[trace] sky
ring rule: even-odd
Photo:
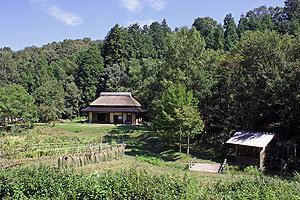
[[[81,39],[88,37],[94,40],[102,40],[114,25],[118,24],[125,27],[137,22],[141,25],[149,25],[155,21],[161,22],[164,18],[172,30],[176,27],[180,27],[184,26],[191,27],[195,19],[199,17],[211,17],[221,24],[226,14],[231,13],[238,23],[241,14],[253,9],[262,5],[268,6],[284,6],[284,0],[0,0],[0,48],[9,47],[16,51],[24,49],[25,47],[34,46],[40,47],[49,43],[62,41],[65,39]]]

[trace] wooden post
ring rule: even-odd
[[[259,159],[259,167],[261,171],[264,171],[264,167],[265,153],[265,148],[262,148],[260,152]]]
[[[122,114],[122,124],[124,124],[124,120],[123,111]]]

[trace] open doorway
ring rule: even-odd
[[[114,123],[117,124],[122,124],[123,123],[123,119],[122,115],[114,115]]]
[[[97,116],[97,121],[103,123],[105,122],[105,113],[98,113]]]

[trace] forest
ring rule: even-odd
[[[299,139],[300,101],[300,2],[296,0],[285,0],[285,7],[259,7],[242,14],[237,24],[231,14],[226,15],[222,24],[209,17],[197,18],[190,27],[179,27],[171,30],[166,20],[141,27],[138,23],[123,27],[117,24],[108,32],[104,40],[93,41],[89,38],[73,40],[67,39],[61,42],[53,42],[40,47],[31,46],[19,51],[13,51],[8,47],[0,48],[0,106],[1,128],[12,124],[18,128],[31,128],[35,122],[49,122],[62,118],[72,118],[86,114],[79,111],[99,96],[101,91],[121,92],[130,91],[148,112],[145,117],[149,126],[173,140],[177,133],[189,139],[207,141],[221,148],[225,141],[235,130],[245,130],[273,132],[283,139]]]

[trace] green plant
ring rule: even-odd
[[[43,165],[36,167],[30,167],[4,170],[0,170],[0,199],[173,199],[250,199],[254,200],[263,199],[299,199],[300,195],[300,186],[299,182],[291,180],[286,180],[278,177],[258,176],[246,176],[244,175],[234,179],[225,177],[216,180],[216,176],[202,177],[196,178],[185,172],[179,173],[167,173],[153,174],[147,169],[140,169],[135,166],[131,166],[130,168],[117,171],[96,171],[90,175],[74,172],[70,167],[63,170]]]
[[[294,179],[299,182],[300,182],[300,173],[296,171],[292,174],[294,174]]]
[[[176,163],[169,163],[160,158],[159,158],[152,156],[140,155],[142,156],[136,155],[136,159],[141,161],[146,162],[153,165],[162,167],[171,168],[175,168],[183,170],[186,168],[186,165],[182,165],[182,166]]]
[[[244,172],[250,175],[262,175],[262,172],[255,166],[249,165],[251,166],[246,167],[244,170]]]

